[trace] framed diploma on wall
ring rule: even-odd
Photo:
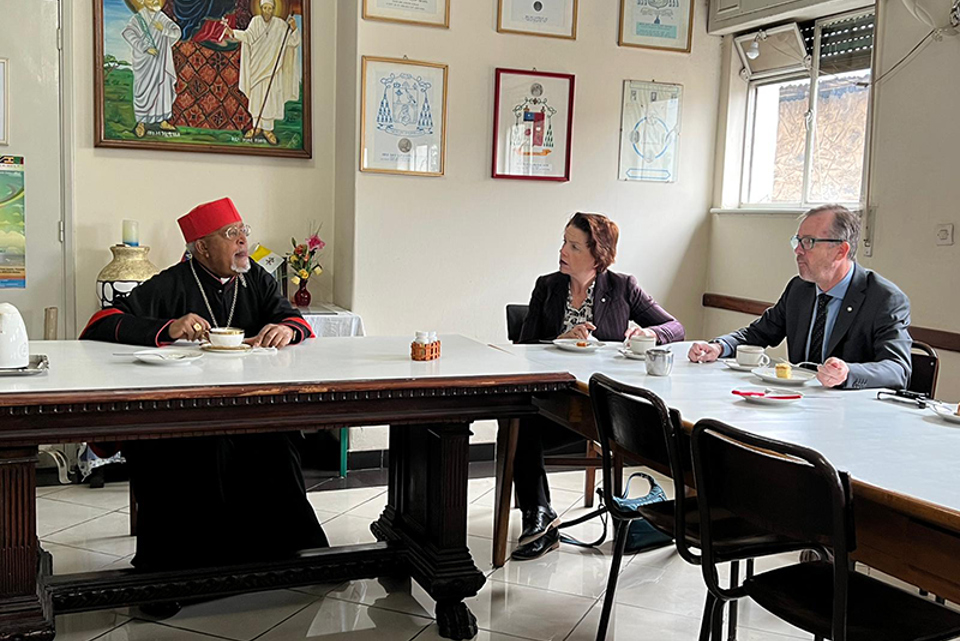
[[[367,20],[376,20],[445,28],[449,27],[450,0],[363,0],[363,18]]]
[[[570,180],[570,167],[575,77],[570,74],[504,69],[496,69],[496,78],[492,177],[565,182]]]
[[[623,89],[620,156],[618,180],[625,181],[672,182],[677,180],[679,164],[679,146],[683,89],[682,85],[630,80],[625,80]]]
[[[498,32],[571,39],[576,39],[577,28],[578,0],[498,0]]]
[[[620,0],[620,22],[619,45],[689,53],[691,49],[693,18],[693,0]]]
[[[426,176],[442,176],[444,172],[446,121],[447,65],[402,59],[380,58],[363,56],[362,63],[360,170],[366,172]]]

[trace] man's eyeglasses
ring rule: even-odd
[[[802,237],[796,235],[790,238],[791,247],[795,250],[798,246],[802,246],[805,251],[809,251],[813,249],[816,244],[826,242],[836,243],[845,242],[843,239],[829,238],[817,238],[808,236]]]
[[[240,226],[236,226],[225,229],[222,234],[227,240],[236,240],[241,233],[245,237],[249,237],[251,233],[251,227],[248,225],[244,225]]]

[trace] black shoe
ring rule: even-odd
[[[551,528],[534,541],[516,548],[511,555],[511,558],[518,561],[532,560],[538,558],[551,551],[559,548],[560,544],[560,536],[558,528]]]
[[[561,521],[555,511],[549,506],[545,507],[541,506],[534,510],[523,511],[522,518],[523,529],[519,539],[519,544],[523,546],[535,541],[550,530],[554,529],[560,525]]]
[[[168,601],[164,602],[159,602],[142,604],[138,607],[142,613],[152,618],[159,619],[167,619],[177,614],[182,608],[181,602],[173,601]]]

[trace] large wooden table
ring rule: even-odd
[[[442,636],[461,640],[476,635],[476,623],[462,599],[476,594],[485,581],[466,548],[466,521],[469,424],[474,420],[521,416],[537,412],[531,395],[557,393],[575,382],[569,373],[507,354],[462,337],[444,335],[442,359],[419,364],[409,359],[409,338],[350,338],[313,341],[269,354],[228,357],[207,354],[195,364],[182,367],[152,366],[113,353],[132,353],[136,347],[73,341],[32,343],[31,353],[49,355],[50,372],[35,377],[0,377],[0,639],[49,639],[55,636],[54,615],[178,598],[202,597],[391,574],[413,576],[437,602],[436,613]],[[51,556],[40,548],[36,534],[35,467],[40,443],[144,439],[289,430],[307,425],[331,428],[390,423],[389,503],[372,528],[380,543],[327,549],[288,562],[153,573],[124,570],[53,576]]]
[[[767,385],[749,373],[736,372],[719,363],[695,364],[685,358],[690,343],[672,345],[676,364],[671,377],[646,376],[644,362],[622,358],[613,346],[591,353],[572,354],[547,345],[500,346],[503,350],[549,368],[572,372],[579,384],[565,393],[542,395],[536,401],[544,415],[588,437],[597,437],[586,384],[592,374],[599,371],[623,382],[644,387],[660,395],[668,405],[680,411],[687,427],[701,418],[714,418],[762,435],[810,447],[824,454],[838,468],[853,475],[854,485],[858,561],[956,602],[960,602],[960,475],[956,472],[960,457],[960,426],[945,422],[930,411],[875,399],[877,390],[828,390],[813,382],[800,389],[807,396],[796,405],[776,407],[751,405],[731,394],[732,389]],[[504,543],[495,544],[495,565],[503,562]]]

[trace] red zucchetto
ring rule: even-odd
[[[230,224],[242,221],[240,214],[230,198],[226,197],[215,201],[199,205],[177,220],[180,227],[186,243],[191,243]]]

